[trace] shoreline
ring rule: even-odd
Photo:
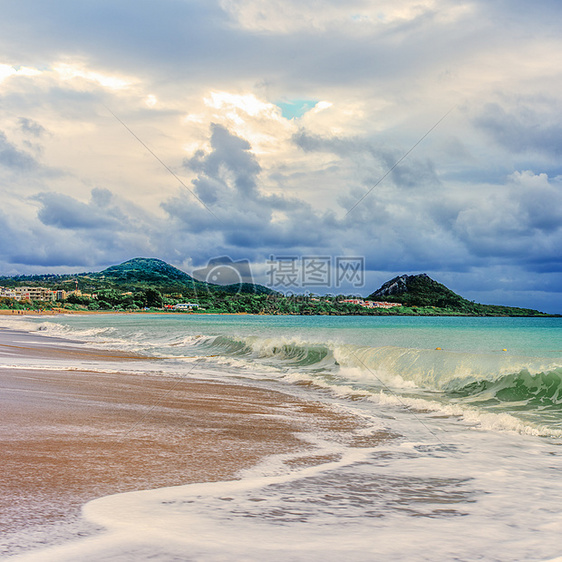
[[[41,317],[46,316],[69,315],[141,315],[150,314],[154,315],[211,316],[302,316],[317,317],[326,316],[349,317],[402,317],[413,318],[420,317],[437,318],[441,317],[460,318],[561,318],[562,314],[553,314],[543,313],[536,315],[495,315],[487,314],[483,315],[469,314],[447,314],[443,313],[427,314],[408,314],[402,313],[380,314],[341,314],[337,315],[311,314],[294,314],[290,313],[268,314],[259,314],[243,312],[185,312],[158,310],[132,310],[128,311],[116,310],[66,310],[62,309],[56,310],[22,310],[0,309],[0,316],[8,316],[12,317],[25,316],[36,316]]]
[[[347,433],[360,426],[360,421],[332,410],[328,405],[261,388],[194,378],[122,373],[132,361],[146,361],[146,357],[86,348],[67,340],[45,337],[8,329],[0,331],[0,355],[8,365],[10,357],[60,359],[61,368],[0,367],[0,407],[3,413],[3,424],[0,430],[0,452],[3,460],[0,469],[0,554],[24,553],[47,542],[66,540],[94,532],[80,518],[81,507],[90,500],[117,493],[200,482],[216,482],[235,479],[238,472],[256,465],[266,457],[279,453],[302,452],[305,464],[322,464],[326,459],[315,459],[313,447],[298,436],[309,431]],[[112,372],[91,371],[83,363],[93,359],[106,361]]]

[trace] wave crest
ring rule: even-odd
[[[450,397],[469,398],[474,402],[502,403],[511,402],[517,402],[529,406],[557,407],[562,403],[562,368],[558,368],[551,371],[532,374],[526,369],[518,373],[510,374],[493,381],[483,380],[472,382],[459,389],[454,390],[448,393]]]

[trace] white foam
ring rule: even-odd
[[[20,561],[167,560],[223,561],[228,560],[262,561],[419,560],[550,560],[561,554],[559,539],[562,522],[557,500],[562,489],[554,457],[549,459],[550,446],[521,437],[503,438],[490,434],[455,433],[446,435],[440,444],[398,439],[374,449],[342,451],[342,460],[297,471],[282,471],[280,459],[274,459],[237,481],[201,484],[122,494],[96,500],[86,505],[83,513],[90,522],[108,529],[102,535],[15,558]],[[496,462],[490,464],[492,451]]]

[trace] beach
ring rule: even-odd
[[[37,546],[94,533],[97,529],[80,521],[80,509],[88,500],[116,493],[191,483],[232,480],[241,469],[250,467],[267,455],[311,448],[299,438],[299,432],[312,426],[326,430],[348,429],[358,424],[351,417],[341,418],[319,403],[303,401],[282,393],[257,389],[247,385],[232,385],[208,381],[126,373],[128,367],[146,359],[131,353],[93,350],[84,345],[55,338],[40,338],[24,332],[0,329],[0,358],[3,363],[29,358],[58,362],[62,368],[0,368],[0,409],[2,416],[0,435],[0,541],[2,554],[14,554]],[[89,361],[103,362],[110,372],[90,371],[74,367]],[[315,463],[304,455],[303,462]]]
[[[75,314],[52,316],[0,317],[1,498],[2,554],[19,562],[79,562],[157,560],[287,562],[483,560],[487,561],[556,560],[561,556],[562,448],[562,320],[555,318],[363,318],[230,315]]]

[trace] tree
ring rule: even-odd
[[[148,288],[145,292],[146,305],[151,308],[161,308],[163,305],[163,301],[162,294],[158,291],[154,289]]]

